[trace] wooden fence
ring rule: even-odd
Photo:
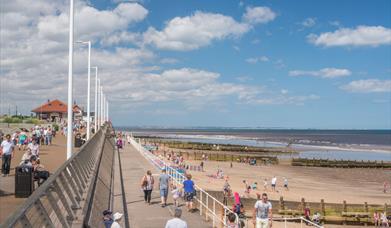
[[[298,158],[296,159],[292,159],[292,163],[290,163],[294,166],[303,166],[322,167],[326,167],[345,168],[387,168],[387,169],[391,168],[391,162],[375,161],[363,161],[341,160],[319,159],[312,159]]]

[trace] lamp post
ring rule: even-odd
[[[91,67],[95,69],[95,95],[94,104],[95,102],[94,109],[94,124],[95,134],[97,131],[97,111],[98,99],[97,101],[98,97],[98,68],[96,65],[95,67]]]
[[[110,120],[109,115],[109,101],[107,101],[106,104],[106,121],[109,121]]]
[[[88,141],[90,137],[90,128],[91,130],[90,123],[90,90],[91,84],[90,86],[90,81],[91,57],[91,41],[77,41],[77,43],[86,44],[88,45],[88,73],[87,98],[87,134],[86,136]]]
[[[73,98],[72,94],[73,90],[73,22],[74,24],[73,17],[73,13],[74,9],[73,0],[70,0],[69,26],[69,57],[68,62],[69,60],[68,69],[68,97],[67,118],[67,159],[69,159],[72,155],[72,143],[73,123],[73,115],[72,102]]]
[[[102,104],[103,111],[102,120],[103,118],[103,123],[105,123],[106,117],[106,96],[104,96],[103,101],[103,106]]]
[[[104,97],[103,92],[103,88],[104,87],[100,86],[100,117],[99,115],[100,119],[100,124],[102,127],[103,123],[103,101]]]
[[[100,106],[101,108],[101,92],[100,79],[97,79],[97,98],[98,96],[97,103],[97,120],[96,118],[97,124],[97,129],[100,129],[101,117]]]

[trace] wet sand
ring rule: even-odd
[[[11,162],[11,169],[10,176],[6,177],[0,177],[0,189],[1,193],[0,196],[0,223],[3,221],[17,209],[27,198],[14,198],[14,188],[15,172],[14,168],[19,164],[22,156],[24,152],[16,148],[14,157]],[[56,134],[58,135],[53,139],[53,144],[49,146],[40,146],[40,157],[41,163],[50,173],[54,173],[63,163],[66,159],[66,137],[60,134]]]

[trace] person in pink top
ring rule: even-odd
[[[373,218],[375,227],[380,227],[380,213],[379,215],[378,211],[375,211],[373,215]]]

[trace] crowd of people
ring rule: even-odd
[[[31,168],[34,180],[40,185],[49,177],[49,173],[41,162],[40,155],[40,150],[41,146],[48,146],[52,145],[53,138],[56,136],[56,131],[50,126],[41,126],[37,125],[29,129],[23,128],[12,133],[4,136],[0,136],[1,145],[0,150],[0,154],[2,157],[2,176],[5,177],[10,175],[12,157],[13,159],[17,150],[23,153],[21,160],[18,164],[18,166],[26,167]]]
[[[144,200],[147,205],[151,205],[151,195],[157,182],[160,198],[160,203],[161,207],[166,207],[168,195],[171,193],[174,207],[174,217],[167,222],[165,228],[171,228],[176,227],[183,228],[187,227],[187,222],[181,219],[182,211],[179,207],[179,200],[181,197],[184,201],[187,209],[190,213],[195,210],[193,202],[197,194],[192,176],[187,169],[187,165],[183,156],[179,153],[172,152],[163,154],[155,153],[154,154],[167,161],[175,168],[184,170],[186,179],[179,185],[173,183],[170,176],[166,172],[164,168],[155,183],[155,177],[149,169],[141,179],[141,188],[144,194]],[[243,180],[245,190],[244,192],[249,194],[251,190],[256,192],[257,198],[252,210],[252,221],[255,228],[263,228],[272,227],[273,217],[272,208],[272,204],[269,200],[266,192],[278,192],[282,189],[289,192],[288,178],[273,176],[270,180],[264,178],[263,193],[259,193],[258,184],[256,181],[250,182]],[[235,228],[244,227],[245,210],[239,192],[232,193],[232,189],[229,183],[229,177],[224,175],[222,169],[218,168],[216,176],[220,176],[224,181],[223,192],[224,198],[223,202],[226,206],[231,198],[233,198],[232,213],[228,213],[225,227],[230,228]],[[311,213],[307,206],[303,212],[304,216],[307,220],[317,224],[321,224],[322,218],[320,212]],[[377,213],[374,217],[376,224],[383,227],[388,227],[388,222],[386,213]],[[117,136],[117,143],[119,138],[126,137],[126,142],[131,143],[128,139],[128,135],[122,136]],[[207,155],[203,155],[202,163],[208,160]],[[252,163],[253,161],[249,160],[245,163]],[[280,182],[277,180],[281,178]],[[239,218],[239,225],[237,222]]]

